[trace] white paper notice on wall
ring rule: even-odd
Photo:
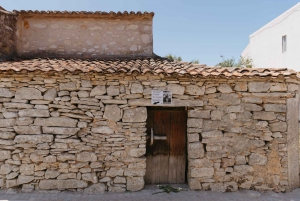
[[[160,105],[165,104],[167,105],[172,104],[172,91],[162,90],[152,90],[151,99],[151,103],[154,105]]]

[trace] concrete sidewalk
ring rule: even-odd
[[[152,201],[181,201],[185,200],[190,201],[258,201],[300,201],[300,189],[297,189],[292,192],[288,193],[272,193],[274,192],[260,193],[255,191],[247,190],[241,190],[237,192],[233,192],[223,193],[207,191],[184,191],[177,193],[172,193],[168,194],[166,193],[152,194],[161,190],[154,186],[147,186],[144,190],[137,192],[115,193],[108,193],[95,195],[88,195],[78,192],[61,192],[57,191],[49,192],[41,192],[35,191],[31,193],[23,193],[11,190],[6,191],[1,189],[0,194],[0,200],[11,201],[122,201],[139,201],[143,200]],[[186,185],[181,187],[187,187]]]

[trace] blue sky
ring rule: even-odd
[[[228,58],[234,57],[237,60],[249,41],[249,35],[296,4],[298,0],[53,0],[49,1],[37,0],[0,0],[0,6],[10,11],[15,10],[45,10],[104,11],[150,11],[155,12],[153,33],[154,37],[154,52],[160,56],[164,56],[169,53],[181,57],[186,61],[197,59],[202,63],[209,65],[215,65],[221,60],[220,56],[221,54]]]

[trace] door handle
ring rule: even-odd
[[[150,145],[153,145],[155,139],[156,140],[167,140],[167,136],[155,136],[154,133],[153,128],[151,128],[151,134],[150,138],[151,142],[150,140]]]

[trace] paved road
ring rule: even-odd
[[[6,191],[1,189],[0,194],[0,200],[11,201],[140,201],[144,200],[151,201],[180,201],[184,200],[189,201],[300,201],[300,189],[297,189],[292,192],[288,193],[275,193],[271,192],[265,193],[259,193],[255,191],[246,190],[242,190],[237,192],[228,193],[224,193],[205,191],[184,191],[177,193],[172,193],[168,194],[164,193],[156,194],[153,195],[153,193],[161,191],[155,187],[146,187],[146,189],[138,192],[114,193],[108,193],[96,195],[86,195],[79,192],[60,192],[54,191],[50,193],[48,192],[42,192],[22,193],[11,190]]]

